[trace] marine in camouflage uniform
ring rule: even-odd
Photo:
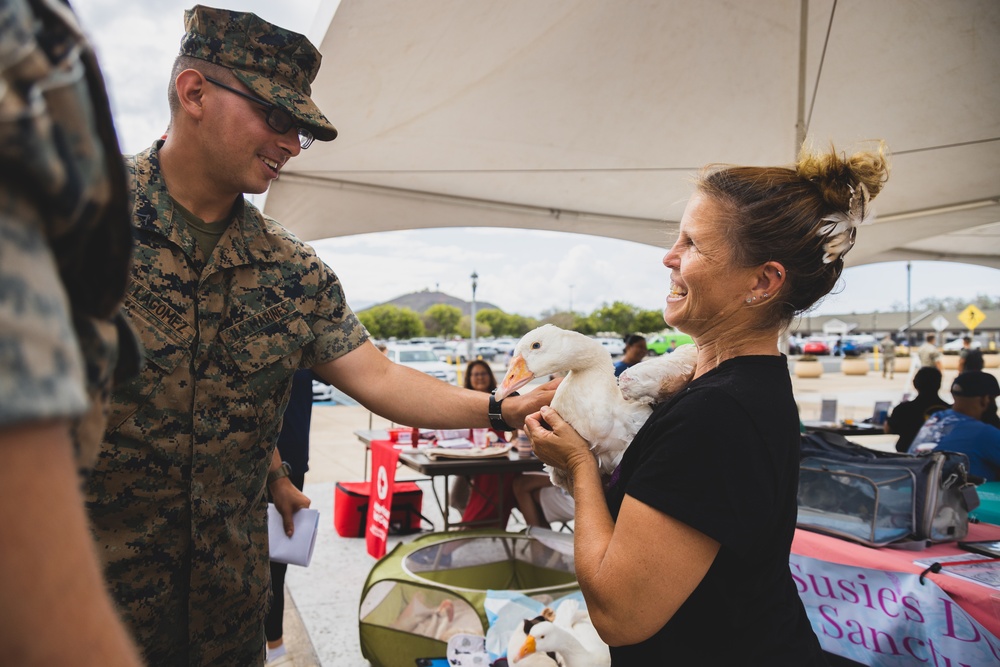
[[[80,467],[84,472],[95,459],[103,427],[103,406],[118,358],[119,335],[127,347],[121,374],[136,371],[136,349],[119,310],[128,276],[131,241],[124,176],[103,83],[93,56],[71,14],[31,7],[26,1],[0,1],[0,251],[0,427],[22,422],[78,416],[76,445]]]
[[[104,85],[92,51],[70,9],[60,0],[0,0],[0,439],[3,468],[0,472],[0,504],[7,513],[0,550],[0,663],[9,664],[138,665],[138,656],[105,593],[78,486],[97,456],[111,383],[136,373],[139,350],[121,311],[131,254],[131,233],[125,177]]]
[[[241,197],[235,200],[228,226],[208,256],[190,231],[184,212],[170,195],[161,167],[162,141],[126,161],[132,181],[136,248],[126,310],[145,347],[146,366],[139,377],[114,392],[105,441],[88,487],[88,504],[112,593],[151,665],[250,665],[263,663],[263,623],[269,592],[265,483],[294,371],[336,359],[367,341],[367,333],[348,306],[338,279],[310,248]],[[187,12],[181,54],[228,67],[256,96],[285,108],[318,138],[332,139],[337,133],[307,96],[321,57],[304,36],[267,24],[252,14],[197,7]]]

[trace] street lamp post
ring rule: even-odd
[[[470,361],[475,357],[476,343],[476,292],[478,276],[475,269],[471,275],[472,285],[471,320],[470,344],[468,357]]]
[[[912,339],[910,327],[911,323],[911,262],[907,262],[906,269],[907,267],[907,310],[906,333],[906,341],[908,348],[912,345]]]

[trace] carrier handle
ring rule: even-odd
[[[938,562],[934,562],[928,567],[922,571],[919,577],[919,582],[921,585],[925,584],[924,578],[928,573],[932,573],[936,574],[940,572],[943,568],[942,564]]]

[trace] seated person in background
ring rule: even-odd
[[[996,398],[1000,393],[1000,385],[994,376],[980,371],[971,371],[960,374],[953,382],[951,392],[955,402],[952,409],[939,412],[930,417],[915,437],[909,453],[916,453],[931,450],[939,450],[963,453],[970,457],[970,474],[982,477],[989,481],[1000,481],[1000,430],[981,422],[982,416],[995,404]]]
[[[964,355],[960,356],[960,372],[969,371],[982,371],[984,368],[984,361],[983,354],[981,349],[969,349]]]
[[[999,416],[996,402],[995,400],[987,409],[984,413],[981,419],[983,422],[994,427],[995,428],[1000,429],[1000,414]]]
[[[621,359],[614,366],[615,377],[617,377],[626,369],[638,363],[644,359],[648,353],[646,340],[643,336],[636,334],[631,334],[624,337],[625,347],[624,353]]]
[[[505,528],[514,504],[513,482],[515,475],[509,473],[504,475],[480,474],[472,476],[468,499],[462,514],[462,521],[484,521],[493,520],[494,524],[501,528]],[[496,389],[497,383],[492,370],[488,363],[482,360],[472,360],[465,369],[464,388],[490,393]],[[503,483],[502,493],[503,511],[501,518],[498,509],[498,497]],[[505,433],[494,430],[500,442],[506,442],[507,438]]]
[[[553,485],[547,473],[538,472],[519,475],[514,479],[513,490],[517,505],[528,525],[537,527],[550,528],[550,523],[554,521],[565,522],[573,519],[575,506],[573,498],[561,488]]]
[[[984,361],[982,349],[969,349],[964,358],[960,359],[960,363],[964,371],[982,371],[984,368]],[[985,423],[1000,429],[1000,416],[998,416],[996,401],[994,401],[991,406],[987,408],[981,419]]]
[[[941,410],[945,410],[952,406],[938,396],[942,381],[942,372],[933,366],[919,368],[913,379],[913,385],[917,392],[917,397],[910,401],[905,401],[896,406],[888,417],[884,425],[885,432],[900,435],[896,445],[896,452],[907,452],[915,436],[930,415]]]

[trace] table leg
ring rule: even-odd
[[[445,532],[449,531],[448,504],[448,475],[444,475],[445,479],[445,485],[444,504],[442,504],[442,500],[437,488],[436,482],[437,476],[428,477],[431,485],[431,489],[435,502],[441,513],[443,519]]]
[[[448,533],[450,524],[449,520],[450,508],[449,500],[450,484],[450,475],[444,475],[444,503],[442,512],[444,524],[444,531]]]
[[[497,491],[496,498],[497,520],[497,524],[502,531],[506,527],[501,525],[502,521],[504,504],[503,505],[504,497],[504,485],[505,479],[501,473],[497,477]]]

